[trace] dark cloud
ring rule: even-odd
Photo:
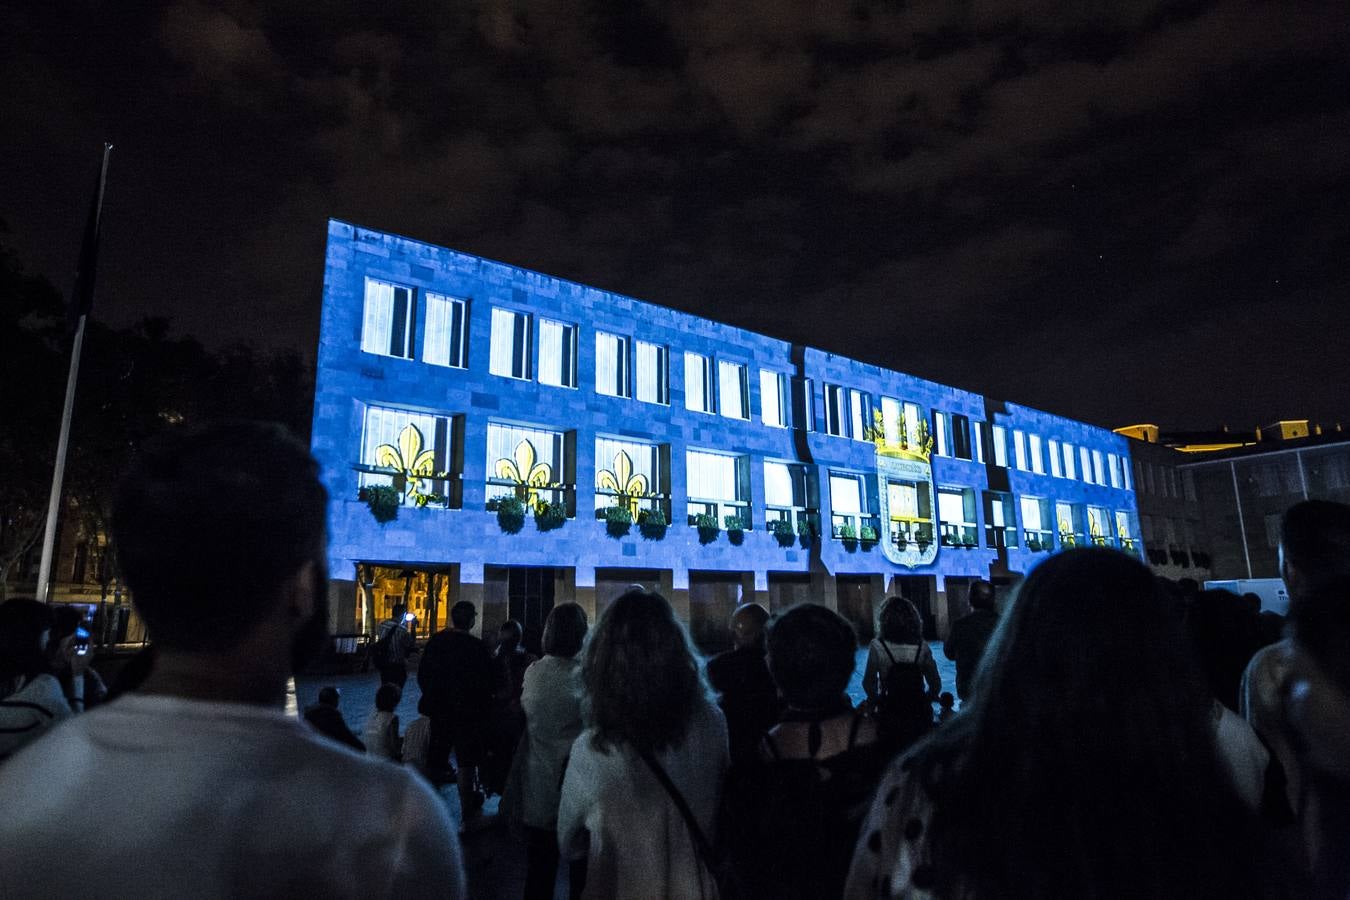
[[[66,288],[100,139],[116,140],[99,314],[117,321],[155,312],[211,342],[314,347],[325,221],[331,215],[475,252],[1105,424],[1147,419],[1173,425],[1246,424],[1297,414],[1349,419],[1342,357],[1350,316],[1343,248],[1350,244],[1349,18],[1332,4],[1173,1],[1085,4],[1054,0],[833,4],[763,0],[681,4],[484,0],[464,4],[231,2],[52,4],[0,11],[0,118],[9,137],[0,169],[0,211],[23,258]]]

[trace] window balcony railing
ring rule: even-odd
[[[940,526],[941,541],[943,546],[952,547],[973,547],[978,545],[977,528],[974,523],[949,523],[943,522]]]
[[[1017,529],[1004,526],[985,525],[985,532],[986,546],[991,548],[1008,549],[1016,549],[1019,545]]]
[[[791,524],[795,533],[804,534],[815,528],[818,514],[817,509],[801,506],[765,506],[765,522],[767,527],[778,521],[786,521]]]
[[[891,539],[893,544],[903,551],[912,545],[916,546],[921,550],[933,543],[933,524],[930,520],[918,519],[903,519],[891,518]]]
[[[689,526],[695,526],[699,515],[707,515],[712,517],[719,529],[724,528],[727,517],[734,516],[740,521],[744,530],[749,530],[751,526],[750,506],[747,501],[735,500],[690,498],[687,507],[687,518]]]
[[[1054,531],[1044,529],[1029,529],[1024,531],[1024,538],[1026,549],[1032,552],[1049,552],[1053,550],[1055,545]]]
[[[441,477],[410,476],[405,472],[389,467],[358,463],[351,466],[358,474],[358,487],[391,486],[399,493],[401,505],[442,508],[457,508],[461,507],[462,483],[457,473],[439,473]],[[413,491],[408,490],[410,477],[415,477],[417,483]]]
[[[878,540],[880,535],[879,520],[876,516],[866,513],[833,513],[831,517],[831,529],[832,537],[844,540],[860,540],[871,542]]]

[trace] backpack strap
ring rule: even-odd
[[[639,750],[638,753],[666,792],[682,816],[700,859],[710,874],[714,874],[714,863],[715,855],[713,849],[682,794],[676,787],[650,750]]]

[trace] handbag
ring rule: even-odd
[[[649,750],[640,750],[639,754],[670,797],[683,818],[694,845],[697,856],[712,877],[721,900],[741,900],[749,894],[742,887],[739,875],[726,855],[718,852],[706,837],[684,797]]]

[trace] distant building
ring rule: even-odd
[[[479,605],[484,630],[512,616],[536,631],[552,604],[574,599],[595,615],[633,583],[667,594],[705,649],[719,645],[734,606],[756,600],[774,611],[808,599],[837,608],[868,638],[882,598],[901,591],[916,601],[935,635],[964,610],[967,585],[978,576],[1010,583],[1053,548],[1091,543],[1141,549],[1128,439],[1104,429],[538,273],[334,220],[329,223],[312,445],[331,495],[330,565],[338,630],[364,629],[404,598],[427,629],[442,622],[448,603],[465,598]],[[382,502],[398,517],[381,524],[373,514]]]
[[[1325,428],[1305,420],[1284,420],[1247,432],[1199,432],[1160,434],[1155,426],[1131,426],[1116,431],[1136,438],[1130,450],[1135,465],[1139,515],[1146,557],[1157,572],[1173,577],[1219,580],[1279,577],[1277,554],[1280,518],[1288,507],[1306,498],[1350,502],[1350,437],[1338,426]],[[1225,445],[1224,434],[1234,439]]]

